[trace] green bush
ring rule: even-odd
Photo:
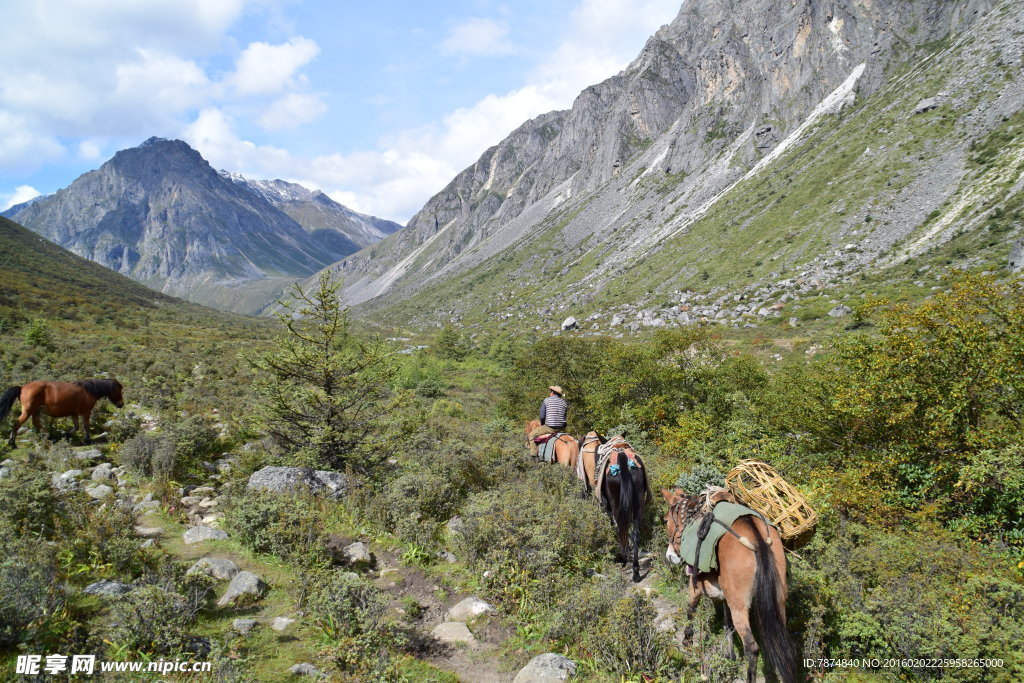
[[[40,534],[47,538],[54,529],[59,512],[61,499],[59,494],[51,484],[51,475],[46,471],[19,464],[10,468],[10,473],[0,481],[0,525],[27,534]]]
[[[627,590],[610,608],[587,638],[591,651],[606,668],[622,676],[652,676],[671,675],[671,644],[668,635],[657,631],[655,624],[656,612],[648,597],[639,591]]]
[[[181,654],[186,650],[190,636],[189,630],[196,622],[196,612],[185,597],[156,585],[148,585],[136,589],[114,602],[111,608],[111,625],[106,632],[106,638],[113,646],[125,649],[128,653],[165,656]]]
[[[155,477],[163,479],[174,478],[176,470],[175,448],[172,441],[163,435],[151,435],[140,433],[124,442],[119,451],[121,464],[135,474],[144,477]]]
[[[65,604],[66,598],[64,584],[60,579],[53,553],[30,538],[17,538],[8,531],[0,530],[0,649],[5,649],[25,643],[39,643],[48,622],[55,619]]]
[[[137,522],[136,514],[128,507],[107,504],[96,506],[95,502],[83,495],[79,494],[68,499],[62,516],[58,522],[58,530],[62,540],[59,554],[64,570],[74,573],[137,574],[144,568],[146,559],[134,530]]]
[[[314,496],[304,495],[271,494],[260,492],[246,491],[239,495],[230,497],[225,507],[223,524],[242,545],[256,552],[271,554],[293,561],[306,569],[330,563],[326,548],[324,501]]]
[[[212,425],[208,419],[199,415],[192,415],[166,423],[161,430],[161,434],[173,444],[176,461],[175,467],[179,473],[186,473],[197,472],[200,468],[200,461],[206,456],[219,450],[219,432]]]
[[[307,603],[307,611],[316,626],[321,629],[328,638],[334,640],[347,636],[355,636],[374,632],[378,629],[387,606],[387,599],[384,593],[371,582],[352,572],[334,572],[315,583]]]
[[[612,533],[606,517],[581,495],[581,485],[565,468],[546,467],[526,471],[518,480],[505,480],[497,487],[472,495],[462,513],[464,527],[460,542],[470,563],[479,568],[487,568],[493,571],[488,585],[494,599],[517,609],[527,609],[530,603],[542,597],[551,598],[562,591],[569,578],[598,563],[613,546]]]

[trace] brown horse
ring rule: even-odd
[[[575,470],[579,453],[576,439],[570,435],[563,434],[557,437],[554,449],[555,461],[558,464],[569,468]],[[532,431],[540,426],[539,420],[532,420],[525,425],[525,432],[528,444],[529,435]]]
[[[761,645],[766,649],[766,657],[779,678],[785,683],[796,682],[795,653],[786,628],[786,560],[779,532],[755,516],[742,516],[731,525],[737,536],[728,533],[722,536],[717,545],[718,570],[699,574],[690,582],[687,615],[690,620],[703,594],[715,600],[724,600],[727,606],[725,623],[731,651],[733,627],[739,633],[748,664],[747,681],[753,683],[755,679],[759,649],[751,627],[751,610],[758,623]],[[704,499],[703,495],[687,496],[679,489],[671,491],[662,489],[662,494],[669,506],[666,519],[669,542],[665,557],[673,564],[681,564],[680,547],[684,526],[690,521],[699,518]],[[685,637],[690,638],[693,632],[692,626],[687,626]]]
[[[99,399],[106,397],[119,408],[123,406],[122,385],[114,379],[91,379],[72,382],[58,382],[34,381],[20,387],[10,387],[0,397],[0,421],[4,420],[16,400],[20,400],[22,411],[12,431],[9,442],[14,448],[16,436],[22,425],[31,417],[35,431],[39,433],[41,429],[39,413],[43,410],[52,417],[72,417],[75,430],[79,428],[79,416],[83,417],[83,433],[85,443],[90,443],[89,422],[92,410]]]
[[[600,445],[604,444],[606,440],[595,431],[590,431],[578,442],[579,454],[576,469],[577,477],[582,480],[588,492],[592,492],[595,497],[600,499],[600,493],[596,489],[597,469],[597,450]]]

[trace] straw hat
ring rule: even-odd
[[[556,393],[564,398],[564,393],[562,388],[561,387],[557,385],[553,385],[548,387],[549,390],[554,392]]]

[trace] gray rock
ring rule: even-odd
[[[475,597],[467,597],[448,610],[446,617],[446,621],[453,622],[461,622],[466,623],[485,614],[495,614],[496,610],[490,603]]]
[[[513,683],[543,683],[551,681],[563,681],[567,680],[576,673],[577,665],[571,660],[557,653],[546,653],[535,657],[513,678]]]
[[[112,463],[102,463],[95,467],[90,476],[92,480],[98,482],[107,481],[114,478],[113,467]]]
[[[238,632],[244,635],[248,634],[255,626],[256,628],[258,622],[254,619],[246,618],[237,618],[232,623],[232,628]]]
[[[164,529],[161,527],[151,527],[135,526],[135,535],[142,538],[152,539],[161,537],[164,533]]]
[[[452,553],[448,551],[442,551],[437,555],[447,563],[453,564],[458,562],[458,558]]]
[[[233,577],[224,595],[218,600],[217,605],[222,607],[230,605],[240,601],[260,599],[267,589],[265,582],[257,575],[248,571],[241,571]]]
[[[321,677],[321,672],[315,666],[309,663],[300,663],[289,668],[289,673],[295,676],[300,676]]]
[[[1016,273],[1024,269],[1024,240],[1016,240],[1011,247],[1008,264],[1009,269],[1014,273]]]
[[[95,448],[76,452],[74,458],[80,461],[89,461],[101,459],[104,457],[101,451]]]
[[[228,533],[222,530],[204,526],[196,526],[188,528],[184,533],[184,541],[187,545],[205,541],[218,540],[224,540],[228,539]]]
[[[114,490],[111,486],[103,484],[96,484],[85,489],[86,494],[95,499],[100,500],[113,494]]]
[[[292,491],[307,491],[315,493],[325,493],[337,498],[346,494],[348,490],[348,482],[343,474],[336,472],[314,470],[310,468],[288,467],[276,467],[268,466],[252,474],[249,479],[247,487],[252,490],[259,490],[280,493]]]
[[[373,558],[366,543],[360,542],[355,542],[342,549],[341,554],[341,558],[345,564],[353,565],[360,564],[371,564]]]
[[[456,516],[448,520],[445,525],[448,533],[452,535],[457,535],[462,534],[465,528],[465,521],[460,517]]]
[[[852,313],[852,309],[844,304],[840,304],[835,307],[826,314],[831,317],[843,317],[848,315]]]
[[[566,331],[571,330],[575,330],[579,329],[579,324],[575,317],[571,316],[563,321],[561,325],[561,330]]]
[[[921,114],[936,109],[940,103],[936,97],[929,97],[921,99],[915,106],[913,112],[915,114]]]
[[[287,630],[292,624],[296,622],[296,619],[282,616],[274,619],[271,623],[271,629],[280,632]]]
[[[476,643],[476,639],[468,628],[465,623],[450,621],[441,623],[434,628],[431,633],[432,637],[441,642],[450,644],[459,643],[472,644]]]
[[[71,489],[78,486],[77,478],[83,475],[83,470],[73,469],[64,472],[61,474],[54,474],[51,480],[54,487],[61,489]]]
[[[232,560],[224,558],[215,558],[205,557],[198,560],[187,570],[187,574],[205,574],[220,580],[231,580],[240,572],[239,568]]]
[[[141,543],[139,547],[143,549],[148,549],[152,548],[157,547],[157,543],[156,539],[152,538],[148,538]]]
[[[135,505],[133,509],[138,513],[142,513],[154,510],[159,509],[160,505],[159,501],[149,500],[151,501],[143,501]]]
[[[104,595],[113,596],[122,595],[127,593],[135,588],[131,585],[115,581],[107,580],[104,580],[87,585],[83,590],[84,593],[92,595]]]

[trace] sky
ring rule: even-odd
[[[454,0],[441,2],[317,0],[24,0],[0,2],[0,209],[68,186],[76,177],[99,166],[116,152],[154,136],[186,140],[215,167],[255,178],[280,178],[321,190],[350,208],[404,223],[459,172],[526,120],[550,110],[569,108],[579,91],[622,70],[638,55],[648,37],[675,17],[682,0]]]

